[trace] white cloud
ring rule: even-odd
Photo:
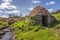
[[[9,14],[19,16],[21,15],[21,12],[18,10],[14,10],[13,11],[9,11],[5,12],[8,13],[9,16]],[[12,17],[13,17],[13,16],[12,15]]]
[[[52,9],[48,9],[49,12],[53,12],[55,10]]]
[[[46,5],[53,5],[57,2],[54,1],[50,1],[52,2],[47,2]]]
[[[22,13],[18,10],[14,10],[12,11],[8,11],[5,13],[12,13],[17,14]]]
[[[11,9],[17,9],[17,7],[13,5],[12,6],[9,2],[7,3],[3,3],[0,5],[0,9],[6,9],[4,8]]]
[[[0,15],[0,17],[8,18],[8,16],[4,15]]]
[[[42,1],[34,0],[31,2],[35,4],[37,3],[40,3]]]
[[[8,14],[10,13],[13,14],[14,13],[14,14],[19,14],[20,12],[18,9],[15,5],[13,5],[10,2],[12,2],[12,0],[3,0],[3,3],[1,3],[1,5],[0,5],[0,10],[3,10],[3,11],[0,11],[1,14],[3,14],[3,15],[0,15],[0,17],[9,17],[6,14]],[[4,9],[7,9],[12,11],[8,11]],[[3,13],[4,13],[4,14]]]
[[[4,12],[0,10],[0,13],[2,13]]]
[[[12,2],[12,0],[3,0],[3,2]]]
[[[33,10],[33,7],[30,7],[29,10]]]

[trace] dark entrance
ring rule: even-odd
[[[47,15],[43,15],[42,18],[42,24],[45,26],[47,26],[48,19],[47,21]]]

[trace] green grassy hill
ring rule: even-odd
[[[26,21],[25,18],[23,18],[20,20],[20,18],[17,18],[17,19],[15,18],[15,21],[13,20],[14,22],[12,24],[7,23],[10,22],[11,18],[8,18],[9,19],[9,21],[7,20],[8,22],[5,21],[3,20],[3,21],[2,20],[0,21],[0,28],[3,28],[6,27],[10,25],[10,28],[13,30],[14,36],[13,38],[14,38],[14,40],[60,40],[60,31],[59,30],[60,30],[60,12],[57,12],[57,13],[51,15],[54,16],[57,21],[49,26],[51,26],[51,28],[48,28],[48,27],[44,27],[41,24],[35,24],[33,20]],[[12,19],[14,19],[12,18]],[[20,20],[20,21],[19,20]],[[53,26],[52,26],[53,25]]]
[[[60,20],[60,13],[55,13],[57,14],[51,14],[57,19],[55,20]]]
[[[57,14],[52,14],[52,16],[54,16],[57,21],[55,24],[57,24],[53,27],[60,27],[60,13],[55,13]]]
[[[46,28],[41,25],[32,25],[33,24],[32,21],[29,23],[29,21],[26,22],[24,19],[19,22],[17,22],[13,23],[10,27],[11,27],[12,30],[13,28],[14,34],[14,40],[60,40],[60,34],[58,34],[59,32],[56,33],[55,31],[58,30],[56,29],[60,27],[60,13],[55,13],[57,14],[52,14],[52,17],[53,15],[56,19],[58,21],[51,25],[56,25],[52,28]],[[57,30],[54,30],[55,29]],[[31,23],[32,23],[32,24],[31,24]]]

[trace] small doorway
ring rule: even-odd
[[[42,18],[42,24],[43,26],[47,26],[48,22],[47,24],[48,20],[48,16],[47,15],[43,15]]]

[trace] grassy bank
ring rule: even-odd
[[[6,22],[0,22],[0,29],[4,29],[4,28],[9,26],[10,25]]]

